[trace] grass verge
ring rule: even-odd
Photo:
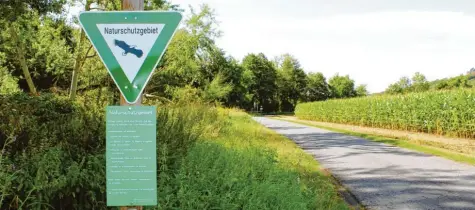
[[[164,199],[158,209],[165,209],[169,207],[175,207],[179,209],[319,209],[351,209],[339,195],[337,186],[332,183],[331,177],[324,174],[312,156],[307,154],[290,140],[264,127],[252,120],[248,114],[234,110],[222,109],[220,113],[222,124],[219,132],[211,132],[203,136],[190,150],[184,159],[175,177],[168,179],[167,185],[174,189],[169,189],[175,194],[168,194],[168,199]]]
[[[312,123],[304,122],[299,120],[295,120],[278,117],[272,117],[272,118],[301,124],[320,128],[349,135],[364,138],[373,141],[392,145],[424,153],[446,158],[455,161],[472,165],[475,165],[475,158],[468,155],[463,154],[450,151],[445,149],[437,148],[432,146],[424,145],[420,142],[407,140],[408,139],[399,138],[399,139],[373,135],[361,133],[340,129],[333,128],[325,126],[317,125]]]

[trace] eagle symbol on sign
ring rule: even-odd
[[[124,56],[125,56],[129,53],[134,55],[138,57],[138,58],[142,57],[143,53],[143,51],[139,49],[136,48],[136,46],[132,46],[128,44],[124,41],[119,40],[115,39],[114,41],[114,45],[117,46],[123,50],[125,51],[121,54]]]

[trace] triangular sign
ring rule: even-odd
[[[129,103],[134,103],[138,100],[163,54],[174,34],[183,16],[178,12],[136,11],[121,11],[99,12],[84,12],[80,13],[79,18],[80,23],[107,69],[125,99]]]

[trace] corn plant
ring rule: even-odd
[[[401,130],[415,132],[421,132],[433,134],[465,138],[475,138],[475,89],[458,89],[460,90],[426,92],[420,93],[414,93],[403,95],[386,95],[365,97],[361,98],[341,99],[298,104],[295,111],[296,116],[303,119],[327,122],[348,124],[362,126]]]

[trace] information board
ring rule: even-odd
[[[156,152],[156,106],[108,106],[106,110],[106,176],[107,206],[138,206],[157,205],[157,175]]]

